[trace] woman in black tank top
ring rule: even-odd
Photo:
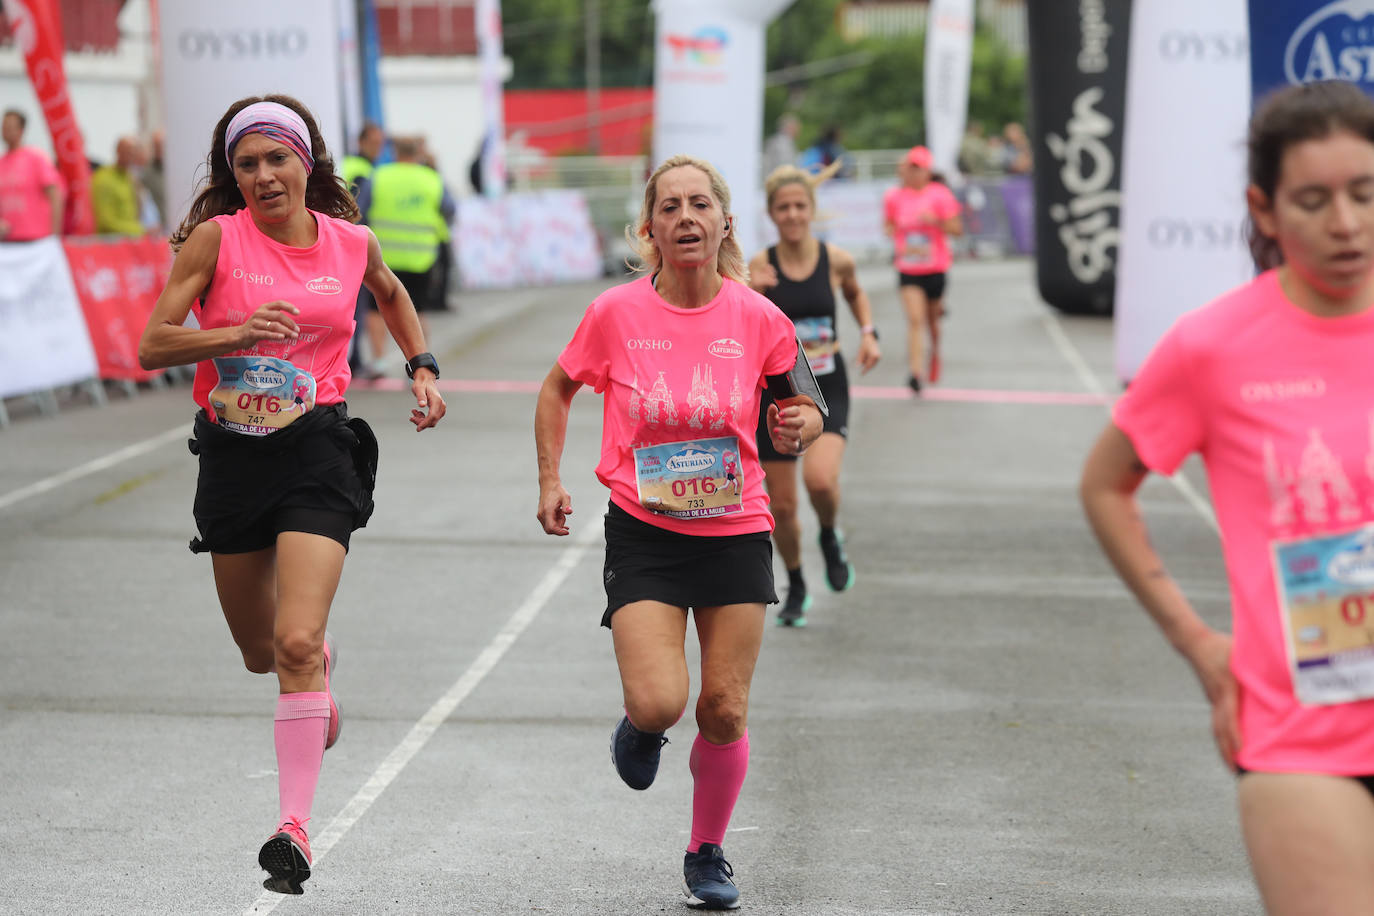
[[[847,435],[849,398],[847,376],[837,337],[835,285],[839,285],[860,328],[861,339],[855,362],[866,373],[881,357],[869,299],[858,283],[853,256],[841,249],[819,242],[810,231],[815,209],[814,187],[833,174],[833,167],[815,176],[793,166],[782,166],[769,175],[765,183],[769,213],[779,232],[779,244],[755,255],[750,263],[750,286],[769,297],[796,324],[797,334],[830,409],[823,432],[801,459],[803,480],[820,526],[820,547],[825,560],[827,581],[832,590],[843,591],[855,581],[836,522],[840,496],[839,479]],[[795,456],[784,456],[773,450],[764,426],[757,440],[775,525],[773,536],[790,577],[787,596],[777,618],[780,625],[803,626],[811,603],[801,568],[801,532]],[[766,414],[766,399],[760,414]]]

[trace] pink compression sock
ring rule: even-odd
[[[734,742],[723,745],[712,744],[698,734],[690,754],[690,769],[694,779],[692,828],[687,851],[695,853],[703,843],[722,845],[730,819],[748,770],[749,754],[748,730]]]
[[[302,692],[279,695],[274,730],[279,776],[279,789],[282,821],[291,818],[302,824],[309,818],[320,770],[329,719],[329,698],[325,692]]]

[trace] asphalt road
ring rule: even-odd
[[[335,681],[346,726],[326,758],[311,826],[316,870],[302,898],[263,894],[255,855],[277,815],[271,720],[276,682],[244,671],[215,601],[208,559],[186,550],[196,464],[185,448],[192,410],[186,384],[93,408],[71,398],[55,419],[13,404],[0,449],[0,914],[648,914],[684,912],[679,883],[690,814],[690,716],[672,730],[657,784],[640,794],[621,785],[606,754],[621,697],[608,633],[600,629],[600,518],[607,496],[593,476],[600,426],[600,399],[585,390],[574,403],[564,474],[575,507],[572,538],[545,537],[534,518],[533,393],[599,285],[463,295],[459,313],[437,316],[433,335],[451,412],[439,429],[415,436],[403,391],[354,390],[350,409],[371,421],[383,448],[375,517],[355,538],[330,624],[341,654]],[[806,561],[816,601],[805,630],[768,629],[752,695],[751,768],[726,844],[749,914],[1060,914],[1152,916],[1259,913],[1236,823],[1232,780],[1214,755],[1201,691],[1108,569],[1084,525],[1075,492],[1078,470],[1114,392],[1109,321],[1051,315],[1036,300],[1028,262],[958,264],[952,278],[943,383],[920,402],[905,394],[900,311],[888,269],[864,269],[887,349],[884,363],[857,382],[841,509],[858,583],[841,596],[824,591],[813,516],[806,518]],[[1153,479],[1142,494],[1155,541],[1176,577],[1209,620],[1225,621],[1228,594],[1195,463],[1178,484]],[[852,354],[855,326],[846,318],[840,333]]]

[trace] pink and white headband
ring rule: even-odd
[[[303,119],[294,111],[278,102],[263,101],[248,105],[237,113],[229,124],[225,134],[226,157],[232,171],[234,147],[243,136],[250,133],[259,133],[284,144],[294,151],[302,159],[308,176],[313,170],[313,152],[308,129]]]

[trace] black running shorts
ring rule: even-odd
[[[606,551],[603,578],[608,603],[600,623],[610,628],[612,615],[624,605],[649,599],[684,608],[709,607],[747,603],[770,604],[779,601],[774,590],[771,536],[768,531],[728,536],[693,536],[663,529],[636,518],[612,502],[605,517]]]

